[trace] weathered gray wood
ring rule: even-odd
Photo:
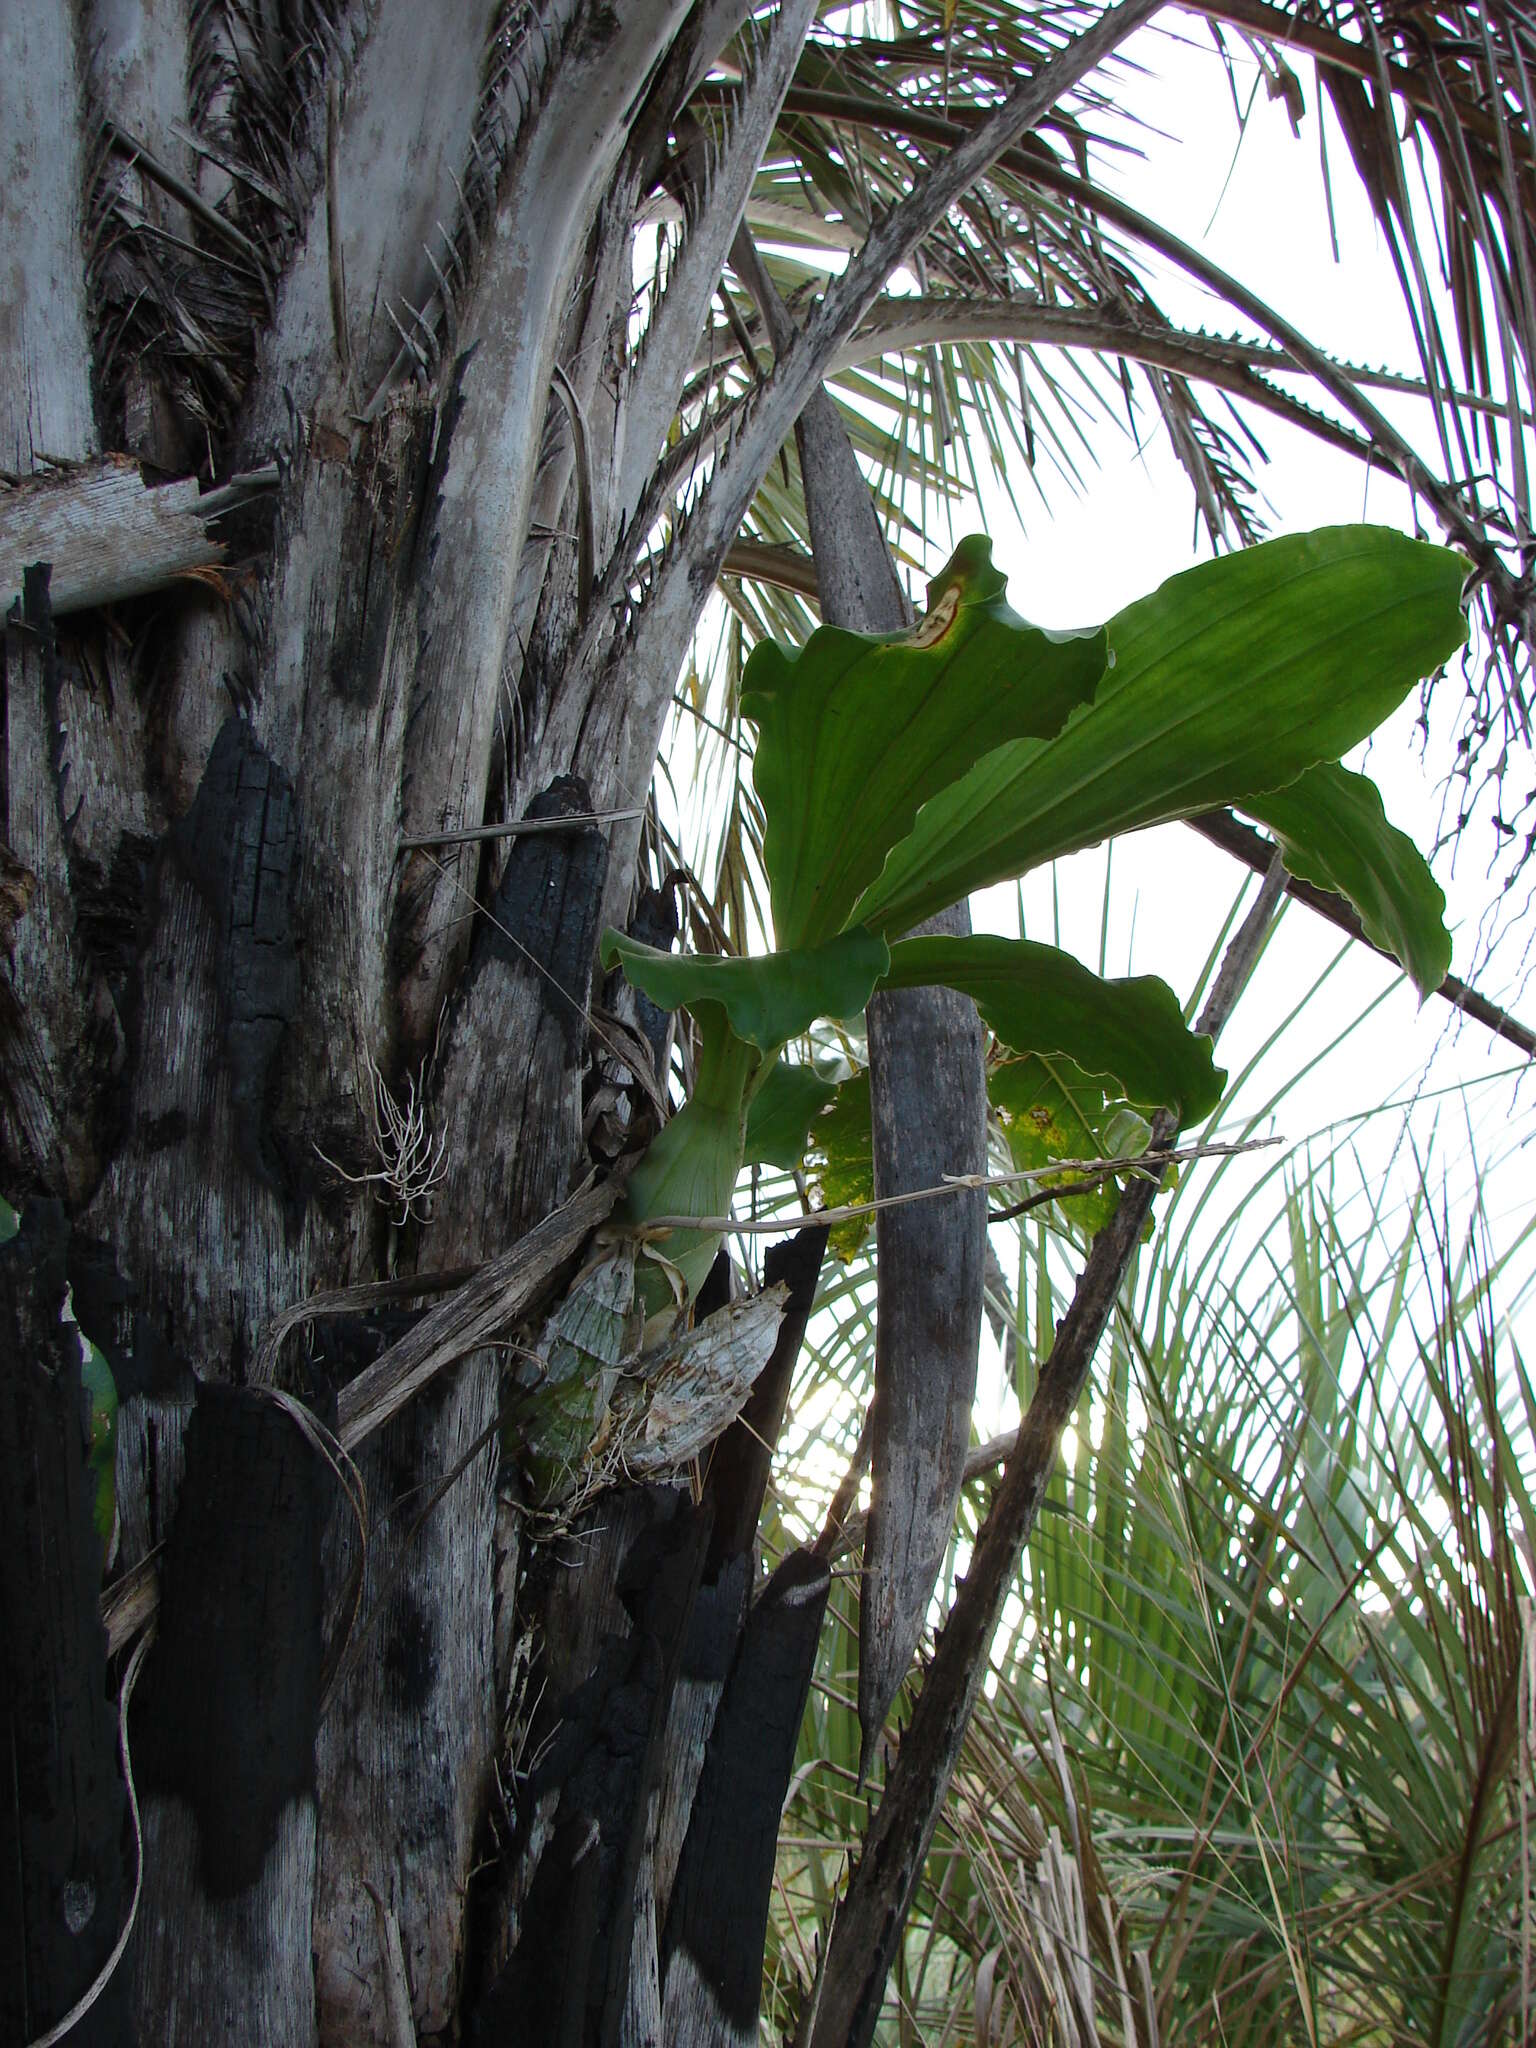
[[[0,145],[0,249],[4,250],[0,308],[0,468],[29,475],[43,458],[82,460],[98,445],[91,408],[89,324],[84,291],[81,201],[85,185],[80,87],[76,67],[75,25],[70,11],[51,0],[10,0],[0,17]]]
[[[914,1654],[954,1522],[976,1384],[984,1271],[986,1196],[979,1190],[924,1204],[879,1211],[876,1226],[879,1295],[870,1460],[872,1484],[859,1607],[859,1706],[863,1757],[866,1762]],[[951,990],[927,989],[876,995],[867,1012],[875,1194],[879,1198],[940,1184],[946,1175],[984,1171],[986,1102],[983,1035],[973,1002]],[[863,630],[896,630],[911,618],[866,485],[831,400],[818,392],[796,426],[824,619]],[[969,906],[961,903],[923,928],[960,934],[970,931]]]
[[[625,2000],[618,2037],[618,2048],[661,2048],[662,2026],[655,1856],[660,1792],[651,1791],[644,1840],[634,1884],[634,1920]],[[669,1753],[673,1722],[669,1716],[661,1751]]]
[[[207,460],[206,440],[196,433],[175,371],[160,350],[143,346],[139,317],[149,315],[158,297],[154,269],[168,248],[186,249],[197,237],[186,207],[118,144],[103,157],[93,191],[89,232],[95,256],[89,282],[99,338],[105,329],[120,333],[109,362],[97,349],[98,403],[104,402],[105,446],[122,448],[168,475],[192,470]],[[105,135],[136,138],[168,173],[196,193],[200,160],[185,138],[190,78],[188,10],[159,0],[87,0],[82,10],[81,46],[87,54],[87,85],[93,113],[103,117]]]
[[[540,40],[545,58],[528,86],[540,116],[522,135],[499,196],[497,223],[445,394],[438,440],[436,488],[427,509],[423,542],[434,565],[413,643],[395,643],[396,684],[409,680],[412,710],[403,809],[406,834],[480,822],[520,552],[537,464],[538,442],[566,300],[596,212],[624,145],[638,87],[664,52],[687,10],[686,0],[666,0],[664,5],[551,19]],[[430,1044],[444,993],[463,953],[462,898],[422,856],[412,855],[402,865],[396,939],[405,970],[398,995],[407,1043]],[[609,791],[593,785],[598,808],[610,808]],[[570,744],[561,765],[578,759]]]
[[[767,142],[816,10],[814,0],[787,0],[770,19],[751,51],[736,106],[727,117],[727,138],[722,145],[701,141],[699,187],[687,195],[685,239],[636,358],[622,414],[624,441],[615,503],[623,517],[634,511],[675,413],[686,361],[707,315],[725,257],[735,236]]]
[[[25,601],[6,618],[5,652],[10,851],[37,879],[27,913],[14,927],[12,980],[0,1002],[6,1117],[0,1133],[12,1186],[84,1200],[100,1174],[125,1053],[122,1024],[82,922],[90,834],[101,827],[94,800],[102,793],[87,749],[66,733],[69,699],[48,592],[47,569],[35,566],[27,573]]]
[[[612,1181],[586,1186],[440,1306],[430,1312],[392,1350],[342,1392],[338,1405],[340,1437],[344,1447],[354,1447],[401,1411],[431,1377],[513,1323],[611,1210],[620,1190]]]
[[[377,1966],[378,1924],[370,1884],[397,1918],[418,2032],[434,2036],[452,2027],[460,1990],[466,1881],[486,1800],[498,1723],[494,1691],[494,1445],[480,1441],[497,1408],[497,1361],[478,1352],[373,1438],[357,1460],[375,1512],[359,1611],[363,1652],[334,1693],[322,1723],[317,1758],[323,1817],[314,1900],[315,1996],[322,2040],[388,2043],[390,2022],[386,1981]],[[356,1560],[356,1534],[348,1518],[333,1523],[328,1578],[340,1587]],[[417,1521],[445,1473],[463,1471],[441,1508]]]
[[[329,2039],[383,2042],[388,2022],[384,1982],[369,1965],[378,1922],[367,1887],[373,1885],[397,1917],[420,2032],[437,2034],[451,2025],[458,2005],[467,1883],[500,1730],[493,1609],[497,1581],[495,1446],[482,1441],[497,1412],[501,1378],[499,1355],[472,1347],[505,1330],[611,1209],[616,1187],[588,1187],[434,1310],[341,1397],[342,1440],[356,1444],[392,1416],[360,1461],[371,1498],[394,1511],[370,1545],[360,1601],[379,1642],[340,1688],[321,1733],[320,1773],[325,1819],[316,1910],[320,2023]],[[417,1529],[419,1506],[440,1475],[457,1470],[479,1442],[480,1448],[439,1508]],[[334,1531],[333,1575],[339,1582],[355,1561],[355,1533],[342,1522]],[[464,1360],[438,1390],[419,1391],[447,1359]]]
[[[314,1977],[306,1946],[311,1936],[317,1818],[312,1800],[295,1801],[281,1816],[275,1842],[255,1886],[229,1900],[210,1899],[197,1880],[198,1838],[194,1816],[179,1800],[150,1797],[143,1806],[145,1886],[132,1950],[136,2012],[175,2031],[185,2014],[201,2039],[239,2048],[265,2048],[276,2039],[305,2048],[316,2042]]]
[[[985,1263],[985,1193],[977,1190],[878,1213],[877,1258],[882,1277],[876,1342],[876,1390],[872,1416],[871,1495],[860,1603],[859,1705],[864,1757],[868,1758],[911,1662],[954,1523],[975,1394]],[[875,996],[868,1008],[875,1194],[879,1198],[984,1170],[986,1102],[982,1029],[970,999],[942,988]],[[962,904],[930,921],[923,929],[964,933],[970,929],[969,907]]]
[[[413,0],[394,0],[373,9],[368,32],[340,92],[340,125],[336,150],[337,221],[330,220],[323,182],[316,176],[303,231],[283,276],[273,324],[263,339],[241,438],[253,450],[285,432],[288,404],[306,416],[322,415],[345,436],[352,430],[344,412],[350,383],[352,412],[359,411],[400,351],[399,323],[423,339],[412,318],[438,292],[437,273],[456,270],[455,252],[444,236],[459,211],[455,179],[465,178],[467,145],[483,80],[486,44],[499,12],[496,0],[454,0],[434,10],[429,34]],[[339,244],[345,283],[349,378],[336,347],[331,306],[332,244]]]

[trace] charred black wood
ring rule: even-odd
[[[718,1440],[711,1457],[705,1489],[714,1517],[705,1577],[714,1579],[732,1556],[752,1551],[776,1443],[782,1427],[792,1377],[814,1300],[829,1232],[811,1224],[769,1250],[764,1261],[764,1286],[787,1283],[789,1290],[773,1351],[737,1420]]]
[[[102,1560],[86,1456],[89,1406],[81,1383],[79,1332],[63,1321],[68,1233],[60,1203],[28,1203],[17,1235],[0,1249],[0,1465],[8,1477],[0,1499],[0,1735],[7,1761],[0,1804],[0,2039],[24,2043],[54,2026],[90,1988],[114,1947],[127,1907],[133,1869],[99,1605]],[[126,1970],[118,1971],[68,2038],[84,2048],[131,2043]]]
[[[568,1056],[574,1058],[583,1046],[608,849],[603,833],[593,825],[573,823],[569,833],[544,833],[515,838],[477,946],[476,972],[488,958],[524,966],[531,961],[541,970],[547,1009],[558,1020]],[[530,802],[525,815],[531,819],[552,819],[592,812],[590,789],[582,778],[563,774]]]
[[[318,1320],[312,1329],[305,1366],[310,1386],[322,1402],[328,1399],[334,1405],[336,1393],[372,1364],[421,1319],[424,1310],[382,1308],[363,1313],[328,1316]]]
[[[56,634],[49,592],[52,565],[44,561],[24,568],[21,615],[24,630],[33,636],[38,650],[45,706],[49,762],[56,808],[66,847],[71,839],[75,816],[68,795],[69,770],[60,700],[61,679]]]
[[[701,1324],[719,1310],[729,1305],[733,1290],[733,1263],[729,1252],[722,1246],[695,1298],[693,1316],[695,1326]]]
[[[259,1877],[286,1803],[313,1793],[322,1668],[322,1537],[332,1484],[319,1454],[281,1407],[252,1390],[202,1383],[186,1434],[186,1470],[162,1568],[159,1631],[133,1702],[134,1750],[145,1792],[178,1795],[196,1816],[203,1884],[214,1899],[241,1893]]]
[[[266,1185],[286,1195],[292,1180],[268,1115],[269,1085],[284,1036],[297,1011],[300,991],[293,904],[299,854],[299,824],[290,777],[268,754],[246,720],[232,714],[217,735],[192,807],[173,829],[170,842],[181,866],[208,906],[218,934],[217,978],[222,1004],[235,1145],[242,1162]]]
[[[670,876],[659,889],[642,889],[629,924],[629,935],[659,950],[671,950],[677,943],[680,927],[676,880]],[[633,997],[636,1026],[651,1047],[654,1071],[659,1085],[665,1085],[667,1059],[673,1035],[675,1012],[662,1010],[642,991],[629,984]]]
[[[728,1560],[714,1579],[701,1584],[690,1618],[665,1741],[665,1773],[658,1804],[654,1848],[650,1869],[641,1868],[641,1884],[651,1883],[651,1897],[637,1899],[637,1914],[648,1910],[652,1923],[664,1923],[721,1694],[737,1653],[746,1617],[755,1559],[745,1552]]]
[[[165,1399],[185,1398],[192,1392],[192,1369],[168,1341],[152,1317],[140,1308],[135,1290],[121,1272],[111,1245],[76,1230],[71,1235],[68,1253],[68,1275],[75,1314],[84,1333],[106,1357],[120,1401],[136,1394]]]
[[[604,1028],[602,1035],[612,1049],[601,1048],[584,1090],[584,1134],[591,1157],[608,1163],[645,1146],[660,1125],[659,1103],[666,1090],[678,1013],[662,1010],[617,967],[602,984],[604,1027],[612,1021],[634,1036]],[[677,888],[680,878],[674,870],[658,889],[642,888],[626,929],[629,935],[661,951],[670,951],[676,944],[680,928]]]
[[[76,843],[69,856],[69,879],[82,949],[105,978],[124,1032],[130,1064],[137,1055],[142,1004],[142,955],[153,926],[158,842],[144,834],[127,832],[119,836],[109,864],[103,865]]]
[[[517,1948],[477,2008],[468,2038],[478,2048],[513,2040],[537,2041],[552,2048],[612,2048],[619,2038],[631,1958],[636,1882],[663,1760],[663,1736],[689,1630],[709,1528],[709,1514],[669,1488],[632,1491],[616,1512],[641,1508],[639,1528],[625,1551],[613,1590],[631,1625],[628,1636],[608,1633],[590,1676],[565,1696],[556,1709],[553,1738],[527,1792],[530,1811],[557,1791],[553,1828],[525,1905]]]
[[[777,1837],[830,1585],[830,1573],[825,1561],[802,1549],[781,1563],[748,1617],[740,1648],[720,1702],[671,1899],[663,1944],[663,2039],[672,2042],[753,2043],[757,2038],[763,1951]]]

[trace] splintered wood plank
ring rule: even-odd
[[[116,454],[52,478],[30,480],[0,494],[0,609],[8,609],[21,592],[24,568],[41,561],[51,565],[50,599],[54,617],[152,592],[179,577],[206,576],[225,561],[225,548],[209,534],[211,521],[275,482],[275,472],[257,471],[204,494],[195,478],[146,486],[135,461]]]

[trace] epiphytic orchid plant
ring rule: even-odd
[[[877,989],[943,984],[970,994],[1000,1047],[1040,1065],[1032,1077],[1014,1061],[1010,1086],[1041,1109],[1040,1122],[1102,1140],[1125,1108],[1175,1107],[1184,1125],[1203,1119],[1218,1103],[1224,1080],[1208,1040],[1188,1030],[1173,992],[1155,977],[1105,981],[1053,947],[987,936],[902,938],[914,925],[965,895],[1113,835],[1232,804],[1275,832],[1289,871],[1347,896],[1370,937],[1400,959],[1422,993],[1439,986],[1450,964],[1443,897],[1418,849],[1387,821],[1375,786],[1338,762],[1463,642],[1461,558],[1390,530],[1352,526],[1277,540],[1182,573],[1096,630],[1060,635],[1031,626],[1010,609],[986,538],[967,538],[930,586],[928,612],[909,632],[875,637],[823,626],[796,653],[765,641],[747,663],[741,710],[758,728],[753,777],[766,817],[765,854],[777,950],[759,958],[672,956],[610,930],[602,956],[662,1007],[688,1006],[700,1034],[695,1084],[687,1104],[656,1137],[630,1179],[625,1220],[725,1215],[744,1160],[796,1163],[825,1090],[806,1069],[780,1065],[781,1050],[819,1019],[855,1016]],[[649,1238],[638,1284],[651,1311],[695,1292],[718,1249],[719,1231],[674,1229]]]

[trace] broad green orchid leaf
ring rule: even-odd
[[[1368,778],[1327,763],[1307,772],[1283,788],[1243,802],[1242,809],[1275,832],[1289,873],[1345,896],[1358,912],[1367,938],[1402,962],[1423,998],[1434,992],[1449,973],[1452,945],[1444,923],[1445,897],[1415,843],[1387,820],[1378,790]]]
[[[887,933],[898,933],[969,892],[1110,836],[1280,788],[1360,741],[1466,637],[1459,599],[1466,566],[1458,555],[1382,528],[1350,527],[1286,537],[1198,566],[1118,615],[1108,627],[1113,664],[1094,697],[1053,740],[1021,739],[1000,747],[929,804],[852,913],[857,920]]]
[[[780,1060],[774,1067],[748,1103],[743,1164],[771,1166],[790,1172],[799,1167],[805,1155],[808,1131],[816,1117],[837,1097],[837,1083],[822,1079],[809,1064],[789,1065]]]
[[[997,1113],[1015,1166],[1022,1172],[1048,1168],[1054,1161],[1138,1156],[1150,1140],[1150,1124],[1124,1101],[1108,1100],[1104,1077],[1091,1075],[1065,1057],[1032,1054],[999,1062],[988,1073],[988,1095]],[[1072,1196],[1064,1211],[1091,1235],[1106,1223],[1120,1200],[1118,1183],[1108,1179],[1093,1190]],[[1078,1178],[1069,1171],[1058,1177],[1066,1183]]]
[[[810,1150],[815,1182],[827,1208],[853,1207],[873,1200],[873,1161],[869,1072],[860,1070],[839,1086],[834,1102],[816,1120],[810,1131]],[[875,1222],[872,1214],[833,1225],[829,1240],[830,1250],[845,1264],[858,1253]]]
[[[777,944],[788,949],[821,945],[842,929],[860,892],[878,876],[887,854],[912,828],[920,807],[1006,739],[1048,737],[1061,729],[1071,711],[1088,701],[1105,667],[1104,631],[1062,636],[1031,627],[1004,602],[1004,577],[991,565],[989,541],[979,536],[964,540],[930,588],[929,612],[910,632],[876,637],[823,626],[795,653],[766,640],[755,647],[744,672],[741,706],[760,729],[752,774],[767,820],[764,846]]]
[[[780,952],[758,958],[682,955],[658,950],[611,929],[604,935],[601,958],[606,969],[621,961],[629,980],[663,1008],[712,1003],[723,1009],[736,1036],[768,1054],[821,1018],[859,1014],[890,959],[885,942],[859,926],[820,946]]]
[[[1113,1076],[1120,1094],[1139,1107],[1174,1106],[1185,1124],[1206,1117],[1219,1101],[1226,1075],[1213,1064],[1211,1039],[1188,1030],[1173,992],[1155,976],[1103,981],[1064,952],[1033,942],[980,935],[968,937],[927,937],[902,941],[891,947],[891,968],[882,986],[903,987],[942,984],[968,993],[999,1042],[1014,1052],[1068,1057],[1087,1073]]]

